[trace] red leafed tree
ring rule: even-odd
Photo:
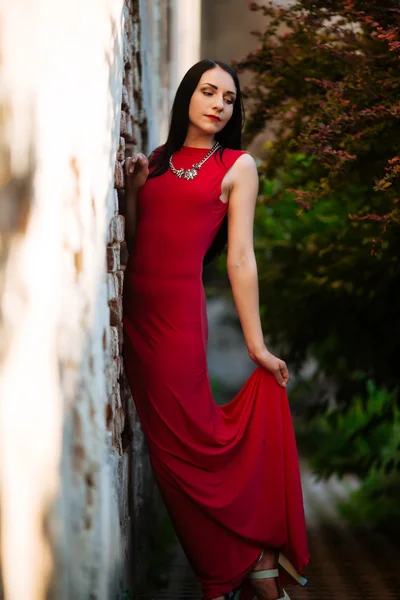
[[[254,75],[254,84],[246,93],[252,107],[246,133],[250,137],[270,123],[274,123],[277,140],[269,154],[265,172],[271,175],[277,166],[281,166],[286,150],[297,148],[314,156],[318,164],[318,171],[313,164],[314,184],[311,189],[294,191],[295,197],[304,210],[308,210],[318,199],[352,182],[366,184],[368,188],[365,204],[357,214],[349,214],[350,219],[372,220],[380,224],[376,234],[385,233],[389,225],[400,225],[399,199],[400,161],[400,3],[396,0],[389,0],[382,5],[372,1],[343,0],[333,1],[299,0],[290,7],[277,9],[275,5],[260,6],[255,2],[249,2],[249,9],[262,11],[272,19],[264,32],[251,32],[259,38],[259,47],[238,64],[238,68],[250,70]]]

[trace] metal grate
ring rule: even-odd
[[[311,562],[306,572],[309,582],[305,589],[298,586],[288,586],[287,590],[292,600],[400,600],[400,547],[396,547],[384,536],[365,530],[354,534],[337,514],[336,508],[337,502],[344,499],[356,484],[350,478],[341,483],[335,477],[327,482],[317,482],[307,469],[303,466],[303,489],[311,556]],[[168,588],[158,594],[153,600],[201,600],[200,589],[181,549],[178,547],[174,564],[171,570]]]

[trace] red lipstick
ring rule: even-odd
[[[209,118],[217,122],[221,121],[220,120],[220,118],[216,116],[212,115],[205,115]]]

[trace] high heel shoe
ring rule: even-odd
[[[275,556],[275,568],[271,569],[255,571],[253,570],[248,577],[251,582],[254,581],[271,578],[279,578],[279,575],[278,564],[296,581],[302,586],[306,585],[308,581],[307,579],[298,573],[293,565],[282,552],[277,552]],[[275,584],[277,585],[278,593],[284,593],[278,600],[290,600],[290,598],[284,589],[280,585],[279,581]],[[228,600],[240,600],[241,588],[228,594]],[[262,553],[257,564],[261,561],[263,554]],[[253,587],[257,594],[257,588],[254,584]],[[258,590],[259,594],[262,590]],[[260,597],[259,600],[263,600]]]
[[[279,564],[286,572],[288,574],[303,587],[307,584],[308,580],[303,576],[298,573],[293,565],[286,557],[282,552],[279,552],[278,559]]]
[[[277,591],[280,596],[278,600],[290,600],[290,598],[286,592],[281,586],[279,580],[279,571],[278,567],[279,565],[296,581],[302,586],[305,586],[307,582],[306,578],[300,575],[292,564],[280,551],[275,554],[275,568],[271,569],[254,571],[250,572],[249,579],[251,582],[259,600],[268,599],[264,596],[259,595],[263,593],[259,586],[258,590],[256,581],[266,579],[273,578],[277,579],[276,583]]]

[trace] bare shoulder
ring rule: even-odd
[[[232,167],[231,171],[232,179],[232,183],[235,184],[240,183],[243,179],[243,177],[247,178],[251,177],[254,178],[258,178],[258,175],[256,163],[254,159],[250,154],[246,152],[237,159]]]
[[[224,178],[222,187],[229,192],[240,183],[244,181],[248,181],[252,179],[258,181],[258,174],[256,164],[254,158],[246,152],[238,157],[226,174]]]

